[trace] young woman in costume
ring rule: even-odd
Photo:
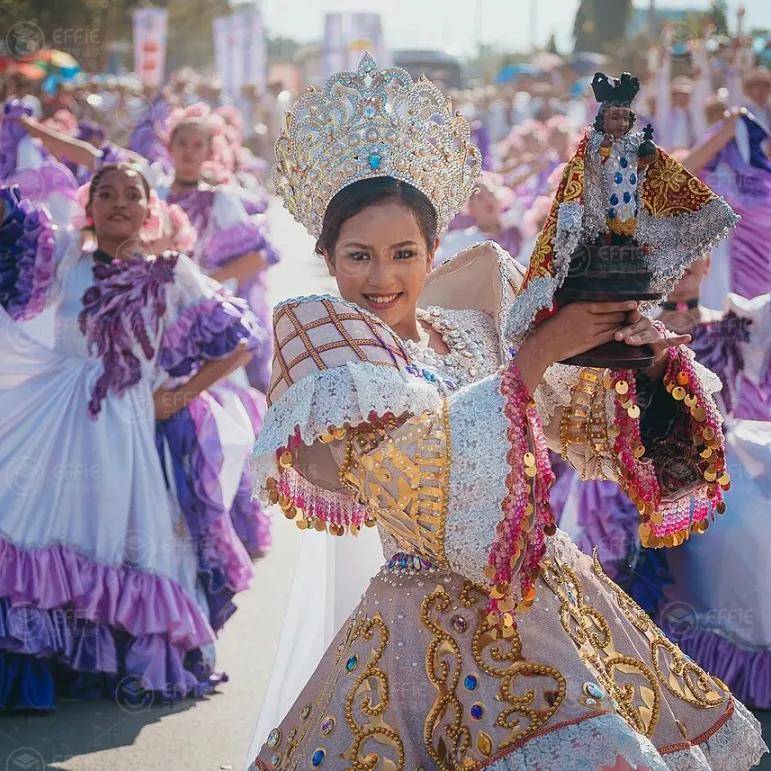
[[[684,348],[637,312],[635,303],[575,304],[562,309],[531,332],[510,326],[522,278],[506,254],[486,243],[460,255],[427,278],[438,236],[470,193],[481,164],[464,119],[453,116],[440,90],[396,68],[379,70],[366,54],[356,72],[340,73],[298,101],[277,146],[276,190],[317,241],[343,296],[288,299],[275,310],[276,353],[265,426],[254,451],[260,489],[303,529],[355,535],[362,527],[377,526],[387,559],[288,712],[267,737],[251,768],[337,767],[426,768],[750,768],[765,750],[756,721],[721,685],[684,657],[616,585],[554,526],[548,503],[548,443],[558,448],[562,417],[586,418],[562,445],[568,460],[588,475],[617,475],[614,461],[656,416],[668,415],[672,433],[698,441],[701,422],[720,430],[709,387]],[[650,537],[680,536],[709,513],[721,492],[691,468],[686,486],[663,489],[654,463],[641,461],[624,470],[626,488],[651,506]],[[660,385],[649,408],[640,413],[632,375],[553,367],[553,362],[612,338],[653,345],[658,360],[647,376]],[[686,371],[696,417],[664,391],[673,371]],[[593,406],[588,414],[580,408],[585,396]]]

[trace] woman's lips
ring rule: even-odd
[[[403,293],[398,291],[397,293],[385,294],[376,294],[364,293],[363,295],[370,307],[376,310],[386,310],[395,306],[399,301]]]

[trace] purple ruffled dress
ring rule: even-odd
[[[101,261],[82,251],[74,234],[60,230],[56,239],[48,212],[21,199],[16,189],[1,188],[6,217],[0,225],[0,615],[0,708],[53,709],[58,695],[98,695],[147,702],[206,693],[215,683],[212,646],[216,631],[233,610],[232,595],[248,587],[252,563],[222,498],[224,486],[236,490],[254,434],[234,425],[206,392],[169,420],[156,423],[153,391],[185,382],[205,361],[228,355],[243,340],[252,351],[264,344],[265,334],[243,301],[224,295],[187,257],[172,253],[145,260]]]
[[[705,535],[692,538],[680,547],[665,552],[673,582],[667,589],[655,620],[668,636],[704,668],[725,681],[737,697],[752,707],[771,709],[771,561],[771,534],[767,523],[771,506],[771,316],[769,294],[748,300],[738,295],[728,295],[728,310],[713,320],[695,326],[691,345],[698,360],[717,374],[723,385],[718,401],[725,417],[726,457],[732,487],[725,493],[726,515],[715,520]]]
[[[730,285],[722,287],[723,295],[729,291],[751,298],[771,291],[771,255],[768,248],[769,235],[771,231],[771,161],[764,152],[762,145],[769,137],[764,128],[749,116],[741,116],[740,121],[747,139],[748,158],[743,155],[735,138],[728,143],[707,166],[703,178],[712,189],[724,196],[733,209],[741,218],[732,233],[726,247],[728,259]]]
[[[167,195],[166,202],[177,204],[184,210],[199,235],[193,257],[205,272],[210,273],[249,251],[262,251],[268,266],[276,263],[280,257],[267,239],[267,225],[264,213],[267,206],[264,198],[242,195],[232,190],[207,188]],[[236,294],[245,298],[265,333],[265,341],[245,369],[251,386],[238,384],[233,377],[211,389],[212,396],[224,403],[236,398],[250,419],[255,436],[259,434],[267,406],[265,398],[269,381],[272,356],[271,309],[267,300],[264,270],[233,288]],[[237,491],[232,500],[231,514],[234,525],[249,553],[254,557],[262,555],[270,545],[270,522],[258,499],[252,499],[253,474],[249,464],[245,462]]]

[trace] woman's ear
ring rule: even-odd
[[[429,273],[431,272],[433,268],[434,258],[439,247],[440,241],[439,237],[435,237],[432,249],[429,250],[427,258],[426,272]]]

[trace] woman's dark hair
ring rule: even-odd
[[[592,126],[596,131],[603,132],[604,128],[604,116],[605,112],[609,107],[620,106],[611,102],[602,102],[599,107]],[[637,116],[635,112],[630,107],[629,116],[629,130],[631,130],[635,123]],[[629,105],[621,105],[627,107]]]
[[[335,194],[327,206],[323,220],[321,233],[317,241],[315,249],[316,253],[321,254],[325,251],[332,253],[335,248],[343,223],[371,205],[389,202],[395,202],[409,209],[413,214],[429,251],[433,249],[438,230],[436,210],[426,195],[410,184],[388,176],[360,180],[350,184]]]
[[[139,168],[130,162],[107,163],[95,172],[91,179],[88,190],[87,208],[92,205],[94,195],[103,177],[108,173],[112,171],[130,171],[136,174],[140,179],[147,198],[150,199],[151,188],[147,180]],[[89,225],[84,229],[89,230],[93,230],[93,225]]]

